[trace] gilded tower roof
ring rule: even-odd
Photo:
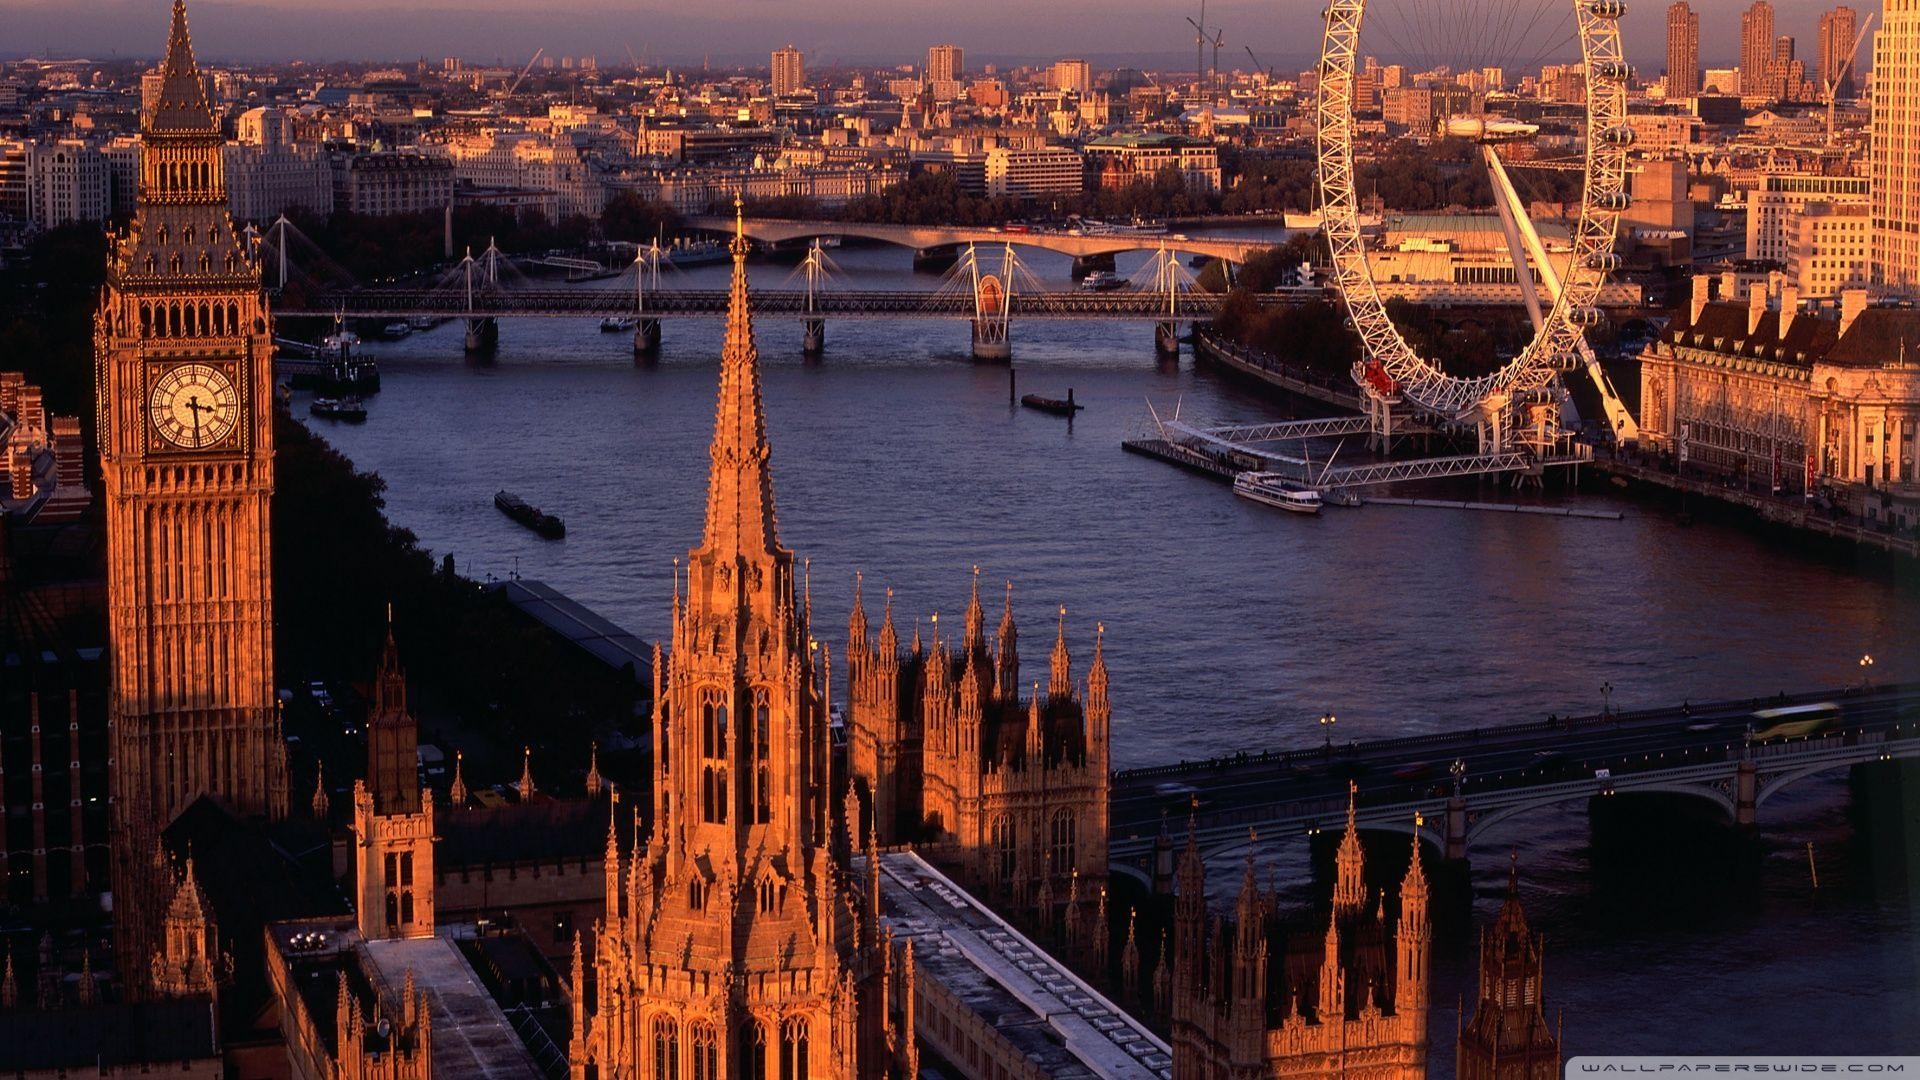
[[[145,131],[150,133],[217,134],[219,129],[207,96],[205,84],[193,55],[184,0],[174,0],[167,54],[161,69],[163,79],[160,95],[146,118]]]

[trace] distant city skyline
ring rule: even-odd
[[[983,64],[1045,63],[1062,56],[1085,57],[1099,70],[1125,66],[1191,71],[1191,30],[1184,25],[1184,6],[1149,0],[1064,0],[1038,19],[1017,0],[987,0],[920,13],[860,0],[822,9],[793,0],[714,0],[693,16],[654,2],[615,5],[605,0],[567,0],[535,10],[521,0],[473,0],[469,3],[396,4],[377,0],[204,0],[194,8],[197,42],[209,61],[399,61],[455,55],[476,62],[522,63],[538,47],[553,55],[595,55],[604,67],[626,63],[628,48],[652,65],[766,67],[771,50],[790,43],[807,54],[807,67],[925,65],[928,45],[950,41],[966,49],[971,72]],[[165,7],[153,0],[0,0],[9,27],[0,57],[82,57],[101,61],[152,55],[152,25],[165,21]],[[1299,45],[1317,39],[1317,6],[1299,2],[1277,12],[1266,3],[1213,0],[1206,21],[1225,32],[1221,69],[1250,69],[1246,48],[1283,72],[1309,66],[1314,56]],[[1736,65],[1742,0],[1700,0],[1701,63],[1708,68]],[[1625,25],[1630,56],[1650,75],[1664,69],[1666,4],[1647,0],[1631,5]],[[1836,5],[1824,0],[1780,0],[1774,5],[1780,33],[1793,35],[1811,52],[1820,14]]]

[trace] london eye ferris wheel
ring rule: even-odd
[[[1599,384],[1607,425],[1618,438],[1633,438],[1633,421],[1614,395],[1586,342],[1586,330],[1606,320],[1599,304],[1603,285],[1621,263],[1614,246],[1621,214],[1630,205],[1628,156],[1635,134],[1627,122],[1626,98],[1633,71],[1624,58],[1620,29],[1625,0],[1327,0],[1316,104],[1319,185],[1334,280],[1362,346],[1353,377],[1378,410],[1403,402],[1428,423],[1480,429],[1483,448],[1504,446],[1516,406],[1562,397],[1560,373],[1585,365]],[[1474,374],[1449,373],[1441,360],[1417,350],[1388,311],[1389,290],[1377,279],[1362,215],[1355,160],[1356,115],[1371,110],[1374,80],[1359,66],[1364,56],[1378,73],[1377,55],[1396,62],[1396,77],[1445,90],[1426,135],[1466,140],[1483,175],[1532,332],[1513,354]],[[1540,125],[1516,114],[1539,104],[1514,95],[1494,80],[1550,67],[1566,76],[1561,113],[1574,106],[1572,149],[1559,166],[1579,180],[1563,232],[1545,241],[1513,176],[1513,168],[1537,163]]]

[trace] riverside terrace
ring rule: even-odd
[[[1172,836],[1189,816],[1203,851],[1211,858],[1260,842],[1275,842],[1315,832],[1342,820],[1349,783],[1357,789],[1359,824],[1368,828],[1422,833],[1450,858],[1464,858],[1475,834],[1497,822],[1540,806],[1631,793],[1666,793],[1707,799],[1735,824],[1756,825],[1761,804],[1791,783],[1829,770],[1920,757],[1920,685],[1891,685],[1553,719],[1360,743],[1322,745],[1122,771],[1113,778],[1110,851],[1114,869],[1147,881],[1171,870]],[[1829,702],[1836,706],[1832,720],[1801,736],[1754,740],[1756,710]]]

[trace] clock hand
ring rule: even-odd
[[[201,444],[199,407],[196,396],[189,396],[188,405],[193,423],[193,442],[196,447]]]

